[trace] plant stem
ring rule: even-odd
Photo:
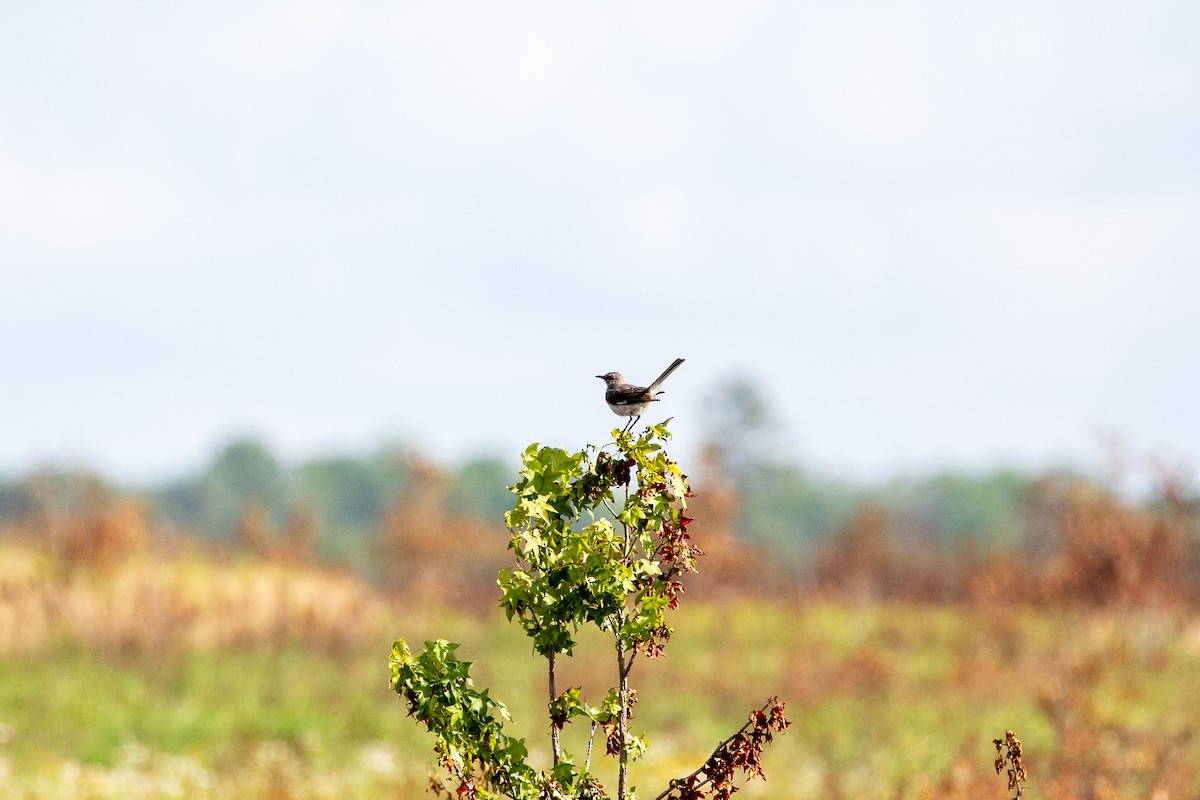
[[[590,771],[590,767],[594,740],[596,731],[599,724],[594,719],[591,724],[587,746],[586,757],[583,772],[586,776]]]
[[[617,800],[627,800],[628,749],[627,740],[628,700],[628,682],[629,666],[626,662],[625,655],[625,645],[618,635],[617,644],[617,657],[619,676],[618,701],[619,699],[618,721],[619,767]]]
[[[548,680],[549,700],[551,704],[557,699],[555,667],[557,652],[551,651],[548,656]],[[557,767],[561,759],[560,732],[553,719],[551,721],[551,740],[553,760],[553,764]]]

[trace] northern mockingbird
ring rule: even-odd
[[[626,382],[621,373],[615,371],[596,376],[606,382],[605,400],[612,411],[617,415],[632,418],[626,426],[626,430],[635,424],[651,403],[658,400],[658,395],[662,393],[658,387],[684,362],[684,358],[677,358],[649,387],[639,387]]]

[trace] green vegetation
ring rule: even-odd
[[[1181,615],[946,609],[896,605],[858,607],[838,603],[794,605],[739,603],[686,605],[677,612],[670,654],[639,677],[638,727],[652,742],[647,758],[631,764],[631,784],[650,788],[691,769],[728,733],[729,722],[745,713],[746,697],[779,692],[788,699],[793,728],[765,754],[768,783],[747,785],[744,795],[782,798],[1003,797],[1003,781],[992,773],[992,739],[1013,728],[1022,735],[1034,795],[1044,797],[1052,770],[1089,756],[1110,761],[1105,774],[1121,798],[1147,797],[1154,779],[1183,764],[1190,770],[1188,797],[1200,790],[1193,764],[1200,763],[1200,741],[1189,735],[1200,700],[1200,628]],[[80,797],[63,787],[82,771],[104,786],[133,770],[147,789],[90,793],[91,797],[377,797],[422,797],[434,740],[404,715],[404,703],[389,691],[379,665],[388,651],[388,632],[402,630],[417,640],[443,635],[461,642],[459,656],[476,662],[476,679],[509,702],[514,734],[525,737],[537,763],[549,764],[549,736],[545,728],[545,673],[530,657],[528,640],[497,611],[482,619],[449,612],[400,612],[385,623],[369,643],[328,654],[300,645],[136,655],[84,651],[68,642],[31,655],[0,657],[0,770],[0,797]],[[602,693],[611,685],[610,649],[598,634],[582,636],[574,658],[562,663],[562,684]],[[933,789],[950,779],[979,787],[975,796]],[[181,774],[193,776],[196,790],[172,795],[168,788]],[[1105,740],[1084,752],[1077,737],[1086,734]],[[1054,714],[1075,717],[1066,730],[1055,727]],[[563,746],[582,753],[582,742],[568,739]]]
[[[517,495],[515,508],[506,514],[516,566],[500,570],[501,608],[528,636],[536,654],[546,660],[551,764],[547,770],[530,765],[525,739],[504,730],[512,715],[490,690],[478,691],[470,675],[471,663],[456,656],[457,645],[444,640],[426,640],[424,650],[415,656],[403,639],[395,642],[390,663],[392,687],[405,700],[410,714],[436,736],[435,753],[448,774],[440,788],[465,798],[605,798],[611,796],[592,769],[594,747],[617,760],[617,800],[634,797],[628,783],[629,764],[645,755],[648,743],[628,728],[637,694],[629,682],[637,657],[654,662],[663,656],[673,632],[666,615],[677,608],[685,575],[696,571],[697,551],[688,534],[687,500],[691,495],[684,474],[663,448],[670,435],[665,421],[636,436],[627,429],[615,431],[613,444],[574,453],[534,444],[525,450],[519,480],[511,490]],[[762,776],[759,758],[764,745],[788,726],[781,703],[773,697],[744,727],[722,742],[693,772],[673,780],[660,797],[727,796],[739,767],[749,777]],[[612,687],[603,695],[584,695],[581,685],[562,689],[557,670],[573,655],[582,631],[594,629],[610,640],[615,661]],[[563,748],[561,738],[572,721],[588,727],[587,749],[577,757]],[[594,706],[587,698],[604,697]]]

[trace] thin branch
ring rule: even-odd
[[[671,782],[680,785],[684,784],[690,779],[704,772],[707,766],[720,752],[723,748],[735,740],[755,723],[753,713],[745,724],[733,734],[716,746],[700,767],[682,778]],[[777,702],[777,698],[773,697],[764,703],[760,710],[763,714],[770,708],[773,703]],[[656,800],[665,800],[674,789],[669,787],[653,799]],[[706,778],[694,788],[698,788],[711,782],[712,776],[706,774]]]
[[[630,653],[627,661],[623,666],[623,673],[627,676],[629,675],[632,669],[633,663],[638,653],[637,649],[633,648]]]
[[[548,679],[549,701],[552,705],[557,698],[555,668],[557,652],[552,650],[548,656]],[[550,720],[553,764],[557,766],[561,759],[560,732],[553,719]]]
[[[601,501],[604,506],[609,512],[613,520],[619,521],[617,513],[609,504],[607,500]]]
[[[596,731],[599,725],[598,721],[592,720],[587,746],[585,762],[583,771],[585,775],[590,772],[590,765],[592,754],[594,739]]]
[[[617,657],[619,672],[618,703],[618,737],[619,763],[617,800],[627,800],[628,760],[628,738],[627,734],[628,714],[628,670],[625,663],[624,643],[618,634],[617,641]]]

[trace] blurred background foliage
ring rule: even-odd
[[[770,403],[751,376],[732,375],[713,386],[706,395],[699,462],[692,471],[699,535],[709,543],[711,580],[733,590],[768,587],[804,594],[847,583],[837,570],[854,571],[856,591],[949,600],[967,595],[977,574],[1004,558],[1031,574],[1043,574],[1071,547],[1069,518],[1083,507],[1104,506],[1103,514],[1165,514],[1188,520],[1185,565],[1193,572],[1196,490],[1184,471],[1144,466],[1139,485],[1152,487],[1135,498],[1119,489],[1125,480],[1116,473],[1102,478],[1064,470],[1038,471],[1002,468],[972,472],[946,470],[867,483],[826,474],[800,460]],[[90,470],[44,468],[0,479],[0,519],[9,531],[40,529],[51,540],[69,539],[64,530],[127,503],[137,502],[143,526],[164,542],[194,541],[235,550],[281,553],[352,570],[374,583],[402,591],[407,581],[434,591],[444,556],[465,568],[472,541],[494,553],[503,536],[503,513],[513,505],[507,488],[516,475],[516,457],[481,456],[455,464],[440,464],[403,445],[389,444],[367,453],[327,454],[289,465],[256,438],[240,438],[227,444],[200,470],[147,486],[124,486]],[[482,582],[465,593],[485,597],[494,588],[488,569],[496,559],[484,559],[469,570]],[[1108,557],[1150,557],[1126,547]],[[463,590],[462,575],[449,583]],[[462,535],[445,537],[448,526]]]
[[[991,739],[1014,727],[1024,738],[1035,785],[1046,798],[1197,796],[1200,743],[1193,730],[1200,671],[1200,496],[1189,472],[1116,450],[1104,477],[1052,470],[937,471],[869,483],[846,480],[804,463],[752,378],[733,375],[708,392],[699,458],[684,461],[694,487],[689,531],[705,554],[688,582],[669,658],[636,676],[646,696],[638,711],[658,754],[636,765],[640,782],[656,786],[693,769],[753,704],[778,691],[796,723],[770,753],[772,784],[747,787],[747,797],[964,798],[1003,796],[992,767]],[[533,668],[525,642],[497,609],[496,571],[510,563],[503,523],[518,460],[489,455],[445,465],[401,444],[286,463],[262,441],[246,437],[227,444],[201,469],[157,483],[129,487],[87,469],[42,467],[0,481],[0,797],[414,797],[422,795],[430,742],[405,716],[383,680],[390,639],[452,638],[481,663],[481,682],[509,701],[536,748],[545,676]],[[571,680],[603,693],[609,654],[586,641],[570,664]]]

